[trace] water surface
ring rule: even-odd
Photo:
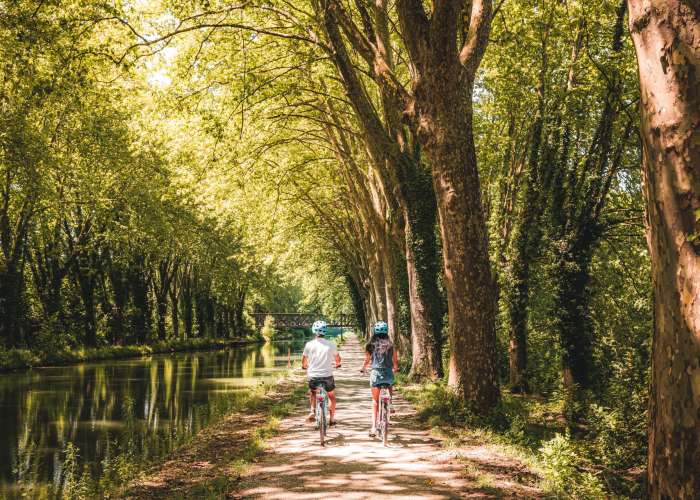
[[[241,402],[253,387],[265,381],[273,381],[297,359],[303,347],[303,340],[241,347],[233,349],[156,355],[146,358],[88,363],[62,367],[39,368],[17,373],[0,374],[0,497],[11,496],[28,487],[47,496],[54,496],[66,485],[86,475],[95,482],[118,469],[124,470],[131,466],[161,457]]]

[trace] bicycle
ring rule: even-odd
[[[380,384],[379,406],[378,410],[376,426],[376,430],[378,438],[381,439],[384,446],[388,446],[388,438],[390,423],[391,408],[392,398],[390,390],[391,384]],[[368,373],[366,370],[359,371],[364,375]]]
[[[387,446],[388,442],[391,408],[391,395],[388,384],[380,384],[380,389],[377,429],[376,427],[378,438],[382,440],[383,445]]]
[[[321,446],[325,446],[325,439],[327,434],[328,422],[328,409],[327,402],[328,398],[326,390],[322,383],[316,390],[315,421],[317,430],[319,428]]]

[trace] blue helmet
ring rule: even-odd
[[[388,334],[388,326],[386,322],[382,321],[377,321],[379,322],[376,322],[373,328],[374,334]]]
[[[324,336],[327,332],[328,331],[328,327],[326,322],[322,320],[318,320],[313,323],[312,328],[312,332],[316,335],[320,336]]]

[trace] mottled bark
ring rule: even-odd
[[[494,288],[489,261],[487,236],[475,150],[472,123],[472,94],[475,75],[486,47],[491,19],[491,1],[476,0],[470,4],[471,9],[463,15],[463,1],[450,1],[435,3],[429,18],[420,0],[400,0],[397,4],[401,29],[413,66],[412,93],[404,97],[406,105],[405,116],[410,122],[432,169],[433,186],[437,201],[439,226],[442,239],[444,278],[447,291],[450,341],[449,384],[457,389],[477,412],[487,413],[495,407],[499,400],[496,353]],[[458,32],[464,33],[462,47],[458,50]]]
[[[443,261],[448,302],[450,353],[448,380],[449,385],[458,389],[476,410],[484,413],[495,407],[499,399],[496,351],[494,287],[488,255],[486,229],[482,207],[471,125],[471,116],[452,116],[456,126],[433,131],[441,140],[426,139],[425,150],[433,169],[433,182],[438,201],[438,209],[443,247]],[[451,115],[444,108],[439,114]]]
[[[650,410],[648,479],[650,498],[694,499],[700,497],[700,245],[697,238],[700,233],[700,4],[695,0],[629,0],[630,28],[639,66],[641,127],[644,183],[648,223],[647,235],[652,264],[654,296],[654,329]]]

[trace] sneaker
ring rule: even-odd
[[[334,426],[338,423],[337,422],[336,420],[332,420],[329,422],[329,426]]]
[[[307,422],[311,422],[315,421],[315,414],[312,412],[307,416],[306,420]]]

